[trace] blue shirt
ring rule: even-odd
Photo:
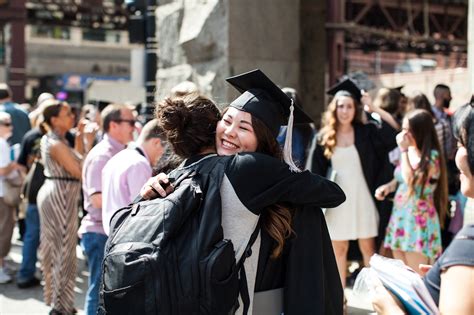
[[[0,111],[6,112],[10,114],[13,126],[13,134],[9,141],[11,145],[21,143],[23,137],[31,128],[30,120],[26,111],[21,108],[18,104],[11,102],[6,102],[0,105]]]

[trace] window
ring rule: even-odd
[[[70,40],[71,36],[70,28],[66,26],[39,25],[31,25],[31,35],[32,37],[43,38],[47,38],[65,40]]]
[[[97,29],[84,29],[83,32],[83,40],[102,42],[111,43],[115,44],[120,42],[121,37],[121,33],[118,31],[111,30]]]

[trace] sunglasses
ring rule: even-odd
[[[8,122],[0,122],[0,126],[1,125],[8,127],[12,126],[12,123]]]
[[[136,122],[135,120],[119,119],[118,119],[114,121],[120,123],[124,122],[128,123],[131,127],[134,127]]]

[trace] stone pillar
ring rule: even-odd
[[[203,93],[213,97],[217,103],[226,103],[225,77],[229,76],[228,57],[228,45],[229,41],[228,22],[228,14],[229,0],[211,0],[205,1],[191,0],[160,2],[157,12],[158,63],[156,96],[158,100],[167,95],[172,87],[184,80],[189,80],[195,82]]]
[[[327,47],[327,59],[329,67],[328,72],[329,77],[328,80],[329,85],[335,84],[338,78],[345,74],[344,64],[345,56],[345,34],[344,30],[340,28],[340,25],[345,22],[345,0],[327,0],[328,11],[327,18],[329,28],[327,32],[327,38],[328,42]]]
[[[321,119],[321,114],[325,108],[325,87],[327,67],[326,44],[327,46],[325,27],[326,17],[326,5],[325,1],[300,0],[300,45],[301,49],[300,56],[300,86],[299,93],[304,109],[313,119],[318,127]]]
[[[299,0],[290,1],[284,0],[240,0],[238,1],[229,1],[229,45],[228,49],[230,73],[232,75],[259,68],[263,71],[277,84],[281,87],[287,86],[300,89],[300,49]],[[228,88],[230,98],[237,95],[232,88]]]
[[[324,25],[325,3],[320,1],[300,0],[206,0],[169,0],[160,2],[157,12],[158,53],[157,90],[157,100],[167,95],[172,87],[183,80],[190,80],[196,83],[202,92],[211,96],[222,107],[239,94],[224,81],[226,77],[259,68],[281,87],[288,86],[295,88],[300,92],[304,107],[314,119],[318,119],[324,105],[325,39]]]

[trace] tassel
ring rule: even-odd
[[[292,155],[292,135],[293,131],[294,111],[294,102],[292,98],[291,100],[290,113],[288,121],[285,141],[283,151],[283,158],[286,164],[288,164],[291,171],[296,172],[301,172],[301,169],[297,167],[293,160]]]

